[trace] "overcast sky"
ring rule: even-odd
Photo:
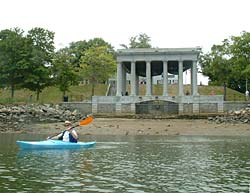
[[[68,43],[81,40],[88,40],[96,37],[100,37],[111,44],[115,49],[119,49],[121,44],[129,45],[129,38],[137,35],[141,33],[146,33],[151,39],[151,46],[161,48],[192,47],[201,46],[204,52],[209,51],[212,45],[221,43],[224,39],[235,35],[239,35],[243,31],[250,31],[250,0],[2,0],[0,7],[0,30],[18,27],[26,31],[34,27],[41,27],[49,30],[55,32],[55,46],[58,48],[68,46]]]

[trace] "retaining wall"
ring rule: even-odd
[[[90,102],[65,102],[60,104],[64,106],[71,110],[77,109],[80,113],[87,114],[93,113],[98,114],[98,113],[103,114],[120,114],[118,115],[125,114],[158,114],[156,115],[163,114],[192,114],[221,113],[231,111],[239,110],[250,106],[250,102],[231,102],[215,103],[217,102],[209,103],[176,103],[165,101],[158,102],[156,101],[152,101],[140,103],[115,103],[114,101],[98,103],[94,103]]]

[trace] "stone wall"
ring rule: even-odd
[[[131,103],[127,97],[121,99],[118,97],[107,97],[108,100],[100,99],[98,97],[98,102],[68,102],[60,104],[71,110],[77,109],[80,112],[84,114],[88,114],[92,113],[96,114],[100,113],[101,114],[120,114],[118,115],[125,114],[170,114],[194,114],[217,113],[221,113],[231,111],[239,110],[250,106],[250,102],[226,102],[216,101],[208,102],[208,99],[202,102],[198,103],[190,103],[193,101],[189,100],[181,101],[184,103],[178,103],[170,101],[165,101],[157,100],[145,101],[139,98],[140,101],[137,101],[137,103]],[[177,111],[182,109],[182,112]]]
[[[231,102],[225,101],[224,104],[224,112],[235,111],[245,108],[250,106],[250,101],[246,101],[242,102],[243,101],[238,102],[240,101],[236,102],[238,101]]]
[[[97,112],[100,113],[115,113],[116,111],[116,105],[111,103],[107,104],[109,103],[101,103],[99,104],[98,104],[97,108]]]
[[[167,101],[162,101],[157,100],[153,101],[150,101],[139,103],[136,104],[136,114],[167,114],[165,113],[172,114],[178,114],[178,104],[176,103],[171,102]]]
[[[188,103],[184,103],[186,104],[183,104],[183,113],[185,114],[194,112],[193,111],[193,104]]]
[[[216,103],[201,103],[199,108],[199,112],[202,113],[218,113],[218,104]]]
[[[121,107],[121,113],[131,113],[131,104],[122,104]]]
[[[75,110],[75,109],[82,113],[83,114],[91,114],[92,112],[92,104],[89,100],[88,102],[66,102],[59,104],[63,107],[65,107],[69,109],[70,110]]]

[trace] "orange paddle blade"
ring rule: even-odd
[[[81,121],[79,123],[80,126],[89,124],[90,123],[93,121],[93,117],[89,116],[91,117],[88,117]]]

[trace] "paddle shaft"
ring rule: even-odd
[[[66,131],[70,131],[69,130],[77,127],[80,125],[75,125],[77,126],[70,127],[70,129],[69,128],[61,132],[54,135],[48,137],[47,139],[51,139],[56,136],[57,136],[62,133]]]
[[[93,117],[92,117],[88,115],[88,116],[83,119],[83,120],[79,122],[79,124],[73,126],[68,128],[69,129],[64,130],[67,131],[65,130],[69,131],[71,129],[81,126],[86,125],[92,122],[93,121]],[[47,138],[48,139],[50,139],[60,134],[60,133],[53,135]]]

